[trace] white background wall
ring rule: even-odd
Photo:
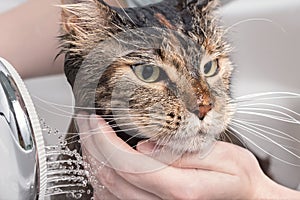
[[[300,93],[300,81],[299,77],[300,69],[299,58],[300,52],[299,48],[300,44],[300,40],[299,36],[300,32],[300,0],[254,0],[250,1],[244,0],[236,0],[221,9],[221,12],[226,28],[240,22],[240,24],[233,27],[229,33],[229,37],[233,44],[234,48],[233,59],[236,65],[236,69],[233,81],[233,91],[235,96],[238,96],[252,93],[272,91],[284,91]],[[300,168],[282,162],[277,160],[272,160],[272,172],[278,182],[289,186],[295,188],[300,181]],[[300,165],[300,160],[294,157],[293,158],[287,153],[269,142],[263,143],[261,139],[256,138],[256,142],[273,154],[277,155],[294,164]],[[261,123],[271,125],[271,127],[284,130],[298,139],[300,139],[300,125],[288,125],[285,123],[276,123],[266,120]],[[275,101],[271,102],[286,106],[300,113],[300,100],[290,100]],[[299,156],[300,144],[287,144],[294,147]],[[254,148],[259,154],[263,153]],[[249,20],[246,22],[241,22],[244,20]],[[257,120],[254,116],[252,120]]]

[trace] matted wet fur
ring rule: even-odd
[[[231,102],[230,89],[230,81],[233,68],[230,59],[230,46],[226,41],[223,30],[214,12],[218,5],[218,0],[165,0],[159,3],[137,8],[128,8],[124,9],[111,7],[101,0],[80,0],[75,2],[71,1],[63,1],[62,8],[62,49],[66,56],[65,63],[65,73],[69,82],[73,88],[76,104],[78,108],[101,115],[113,128],[121,138],[133,147],[142,139],[146,138],[157,143],[164,148],[178,154],[189,153],[199,153],[216,139],[235,143],[241,145],[237,137],[224,134],[235,110],[235,105]],[[76,142],[80,137],[66,136],[71,148],[80,150],[80,144]],[[72,124],[69,132],[77,131]],[[268,164],[262,168],[267,169]]]

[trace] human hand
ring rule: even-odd
[[[280,186],[273,182],[265,176],[260,168],[256,159],[249,151],[234,145],[222,142],[217,142],[210,154],[206,157],[202,159],[197,155],[185,155],[171,164],[167,165],[148,156],[152,155],[154,145],[148,142],[144,142],[139,144],[136,151],[122,141],[106,123],[104,120],[94,115],[89,118],[80,117],[77,121],[80,129],[83,152],[88,159],[87,162],[93,163],[91,169],[93,175],[106,187],[104,189],[92,183],[95,190],[94,195],[96,199],[263,199],[277,199],[282,197],[299,198],[299,193]]]

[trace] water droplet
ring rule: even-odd
[[[73,193],[70,193],[66,196],[69,198],[80,199],[82,196],[82,194],[78,192],[74,193],[76,192],[71,192]]]
[[[87,185],[87,181],[85,180],[83,181],[82,182],[84,187],[88,186]]]
[[[100,190],[104,190],[105,188],[106,187],[102,185],[98,185],[98,187]]]
[[[90,175],[89,171],[85,170],[85,174],[88,178]]]
[[[68,143],[64,138],[64,134],[60,133],[58,129],[53,129],[49,126],[48,126],[44,120],[40,119],[40,124],[43,129],[43,133],[49,135],[53,134],[57,136],[58,141],[57,144],[45,147],[48,162],[47,165],[48,170],[47,175],[48,180],[46,194],[49,196],[53,196],[61,194],[65,194],[72,199],[78,199],[82,198],[82,194],[87,193],[88,187],[87,189],[90,173],[85,169],[91,169],[90,164],[83,161],[86,157],[83,158],[77,150],[71,150],[67,147]],[[98,183],[94,176],[94,182]],[[91,190],[89,190],[89,194],[92,194]]]

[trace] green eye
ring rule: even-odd
[[[218,63],[217,60],[213,60],[215,61],[210,61],[204,65],[204,69],[203,71],[205,76],[208,77],[212,77],[216,75],[218,73],[219,69]]]
[[[133,69],[134,72],[139,79],[147,83],[151,83],[155,82],[159,80],[161,71],[159,67],[151,65],[141,65],[137,66],[134,66]]]

